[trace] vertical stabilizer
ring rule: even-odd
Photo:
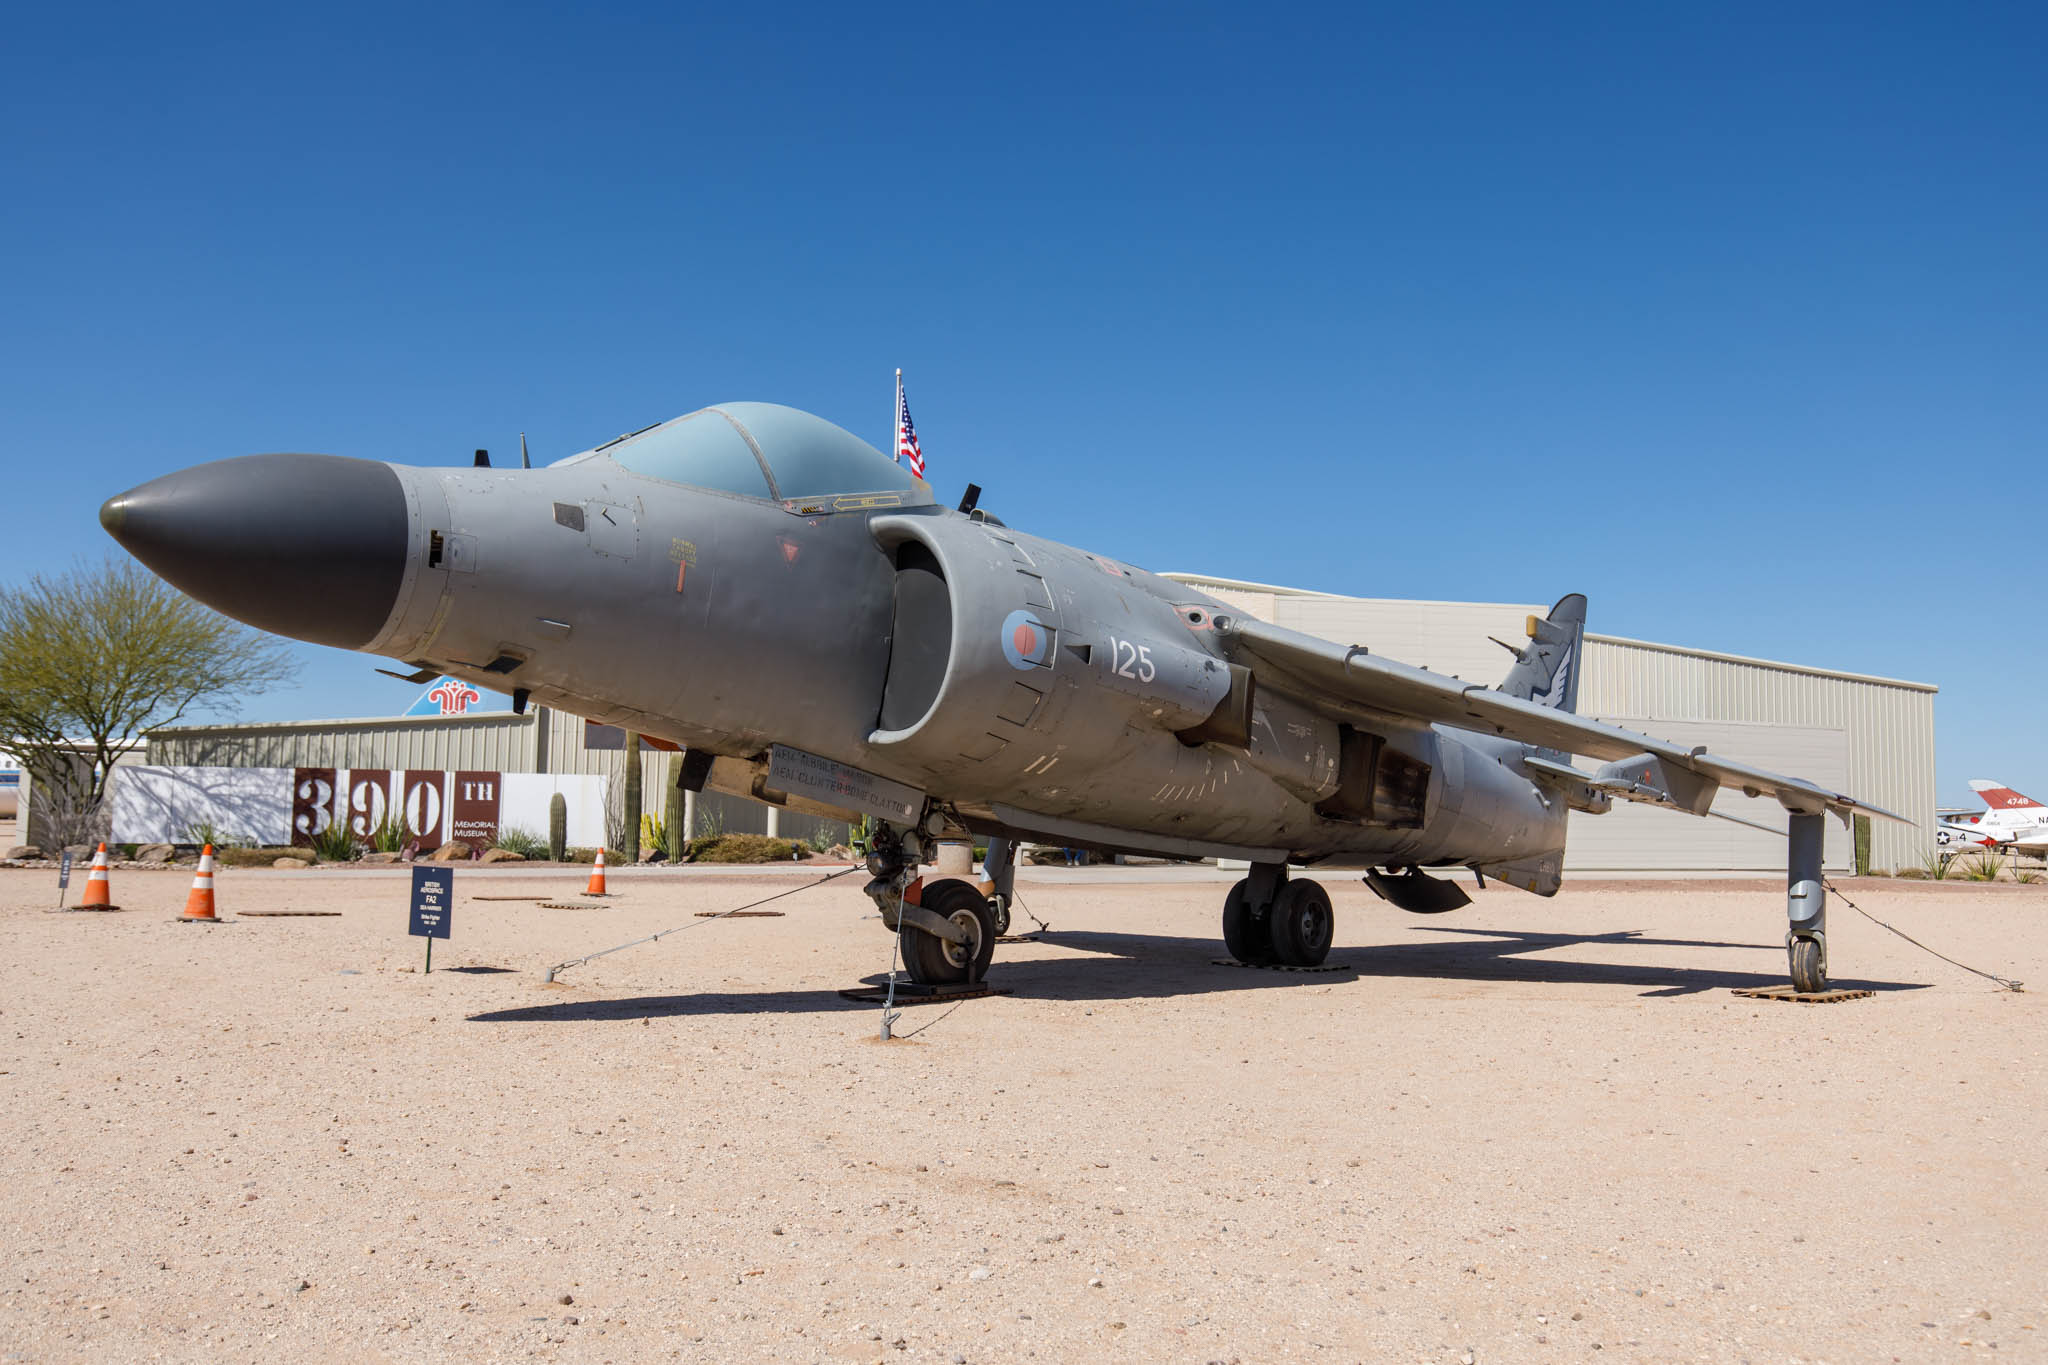
[[[1528,617],[1528,646],[1514,650],[1517,659],[1498,688],[1503,693],[1567,712],[1576,712],[1587,600],[1584,595],[1574,593],[1561,598],[1545,618]]]
[[[1982,779],[1973,779],[1968,783],[1972,790],[1994,811],[2013,809],[2044,809],[2040,803],[1994,781]]]

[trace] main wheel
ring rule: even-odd
[[[1796,990],[1802,993],[1825,992],[1828,988],[1820,943],[1812,938],[1794,937],[1789,944],[1790,973],[1792,984]]]
[[[1259,965],[1271,960],[1272,952],[1267,940],[1264,917],[1255,913],[1248,899],[1248,879],[1242,879],[1235,883],[1228,894],[1223,914],[1223,935],[1227,953],[1239,962],[1249,965]]]
[[[1281,964],[1302,967],[1317,967],[1325,960],[1333,938],[1334,916],[1328,894],[1319,883],[1305,878],[1284,883],[1269,913],[1267,926],[1272,957]]]
[[[920,896],[923,907],[967,931],[968,941],[959,945],[907,925],[904,937],[906,964],[913,980],[926,985],[957,984],[981,980],[992,958],[997,932],[994,913],[989,903],[973,885],[957,879],[945,879],[927,885]]]

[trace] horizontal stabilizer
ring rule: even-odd
[[[1398,875],[1390,875],[1376,870],[1367,871],[1364,879],[1370,888],[1383,899],[1410,913],[1434,914],[1455,910],[1470,904],[1470,897],[1460,885],[1413,871]]]

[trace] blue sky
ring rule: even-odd
[[[7,578],[111,548],[95,522],[100,500],[160,472],[220,456],[286,448],[455,465],[478,446],[551,458],[705,403],[745,397],[796,403],[886,443],[892,369],[900,364],[941,494],[972,478],[1011,523],[1144,564],[1368,595],[1524,601],[1589,590],[1594,630],[1938,683],[1939,797],[1960,802],[1975,775],[2048,790],[2043,702],[2048,314],[2048,86],[2039,73],[2048,24],[2038,6],[805,7],[37,7],[14,14],[1,58],[0,423],[13,510]],[[414,695],[364,657],[306,646],[303,684],[246,708],[251,719],[399,711]]]

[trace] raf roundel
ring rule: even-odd
[[[1015,669],[1023,670],[1048,665],[1052,642],[1052,631],[1027,610],[1020,609],[1008,614],[1000,628],[1000,642],[1006,658]]]

